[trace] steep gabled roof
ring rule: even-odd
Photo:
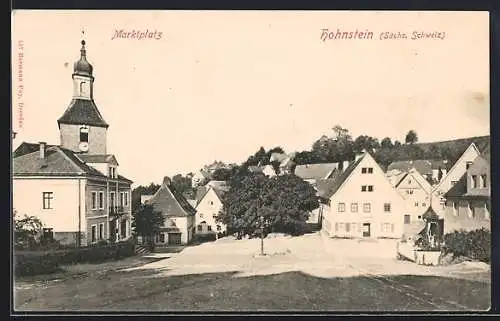
[[[154,195],[150,199],[145,201],[146,204],[151,204],[156,211],[161,211],[165,216],[170,217],[182,217],[194,215],[196,211],[190,204],[182,195],[182,194],[176,191],[171,185],[164,182]]]
[[[350,163],[350,165],[342,172],[337,177],[329,188],[326,194],[325,195],[326,198],[329,198],[333,196],[338,190],[347,180],[351,175],[353,172],[366,156],[368,153],[366,152],[356,160]]]
[[[297,165],[294,170],[295,175],[305,180],[312,179],[325,179],[330,178],[333,174],[334,170],[338,169],[338,163],[320,163],[316,164]]]
[[[109,126],[104,120],[93,100],[77,99],[73,99],[63,115],[58,119],[58,125],[63,124],[81,124],[108,128]]]
[[[462,176],[444,195],[445,198],[453,198],[460,197],[464,196],[467,192],[467,173],[466,173],[462,175]]]
[[[464,151],[459,158],[453,165],[451,168],[438,184],[433,187],[433,191],[438,190],[446,179],[450,176],[454,169],[455,169],[465,156],[465,153],[471,148],[475,150],[478,154],[479,155],[480,153],[477,147],[474,143],[471,143]]]
[[[401,183],[405,181],[405,179],[409,176],[413,177],[413,178],[426,192],[430,192],[432,190],[432,186],[422,175],[419,171],[414,168],[412,168],[406,173],[400,177],[399,176],[399,180],[394,186],[395,188],[399,187]]]

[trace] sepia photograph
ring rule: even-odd
[[[490,42],[489,12],[483,11],[352,11],[53,10],[13,10],[12,15],[11,185],[12,189],[12,289],[14,313],[43,312],[189,313],[194,312],[304,312],[479,312],[491,309]]]

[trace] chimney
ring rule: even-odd
[[[171,184],[171,179],[167,176],[165,176],[163,180],[163,185],[168,186]]]
[[[39,152],[39,158],[41,159],[45,159],[46,143],[47,142],[39,142],[39,147],[40,145]]]

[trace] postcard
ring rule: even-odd
[[[12,122],[13,308],[14,313],[112,311],[121,313],[154,312],[218,312],[351,313],[427,311],[485,311],[491,308],[491,208],[489,50],[489,12],[417,11],[156,11],[15,10],[12,15]]]

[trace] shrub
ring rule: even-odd
[[[60,250],[52,250],[47,252],[39,251],[16,251],[14,260],[16,276],[23,276],[41,274],[57,271],[60,265],[66,265],[80,263],[99,263],[111,260],[116,260],[131,256],[135,254],[135,243],[127,241],[109,245],[93,246]]]
[[[491,232],[483,228],[467,232],[462,230],[449,233],[444,236],[444,245],[443,249],[446,254],[452,254],[454,258],[461,256],[467,257],[476,260],[489,263],[491,254]]]

